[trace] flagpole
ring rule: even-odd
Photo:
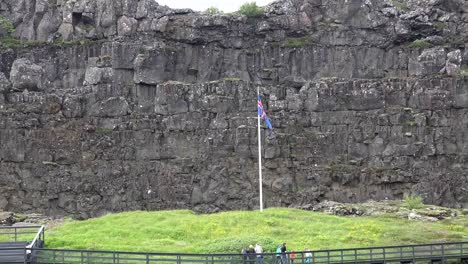
[[[258,128],[258,144],[259,168],[259,182],[260,206],[260,212],[263,212],[263,203],[262,184],[262,166],[261,147],[261,137],[260,120],[261,116],[257,114],[258,118],[257,126]],[[257,87],[257,99],[259,95],[259,87]]]

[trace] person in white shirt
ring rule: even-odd
[[[305,263],[309,264],[310,262],[311,264],[312,254],[308,248],[306,248],[305,251],[306,251],[305,256]]]
[[[255,252],[257,255],[257,260],[256,264],[262,264],[263,262],[263,254],[262,256],[263,251],[262,247],[257,243],[255,247]]]

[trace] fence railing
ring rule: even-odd
[[[43,226],[41,226],[37,232],[36,235],[32,241],[25,247],[28,248],[42,248],[44,244],[45,238],[45,227]]]
[[[296,252],[294,259],[291,259],[289,254],[286,254],[284,259],[282,254],[268,253],[262,254],[261,263],[282,264],[305,264],[356,263],[416,263],[422,261],[438,261],[445,262],[451,259],[455,259],[464,261],[468,261],[468,242],[460,242],[456,243],[448,243],[417,245],[382,247],[360,248],[332,250],[324,250],[305,252]],[[78,263],[82,264],[86,263],[101,264],[115,263],[126,264],[137,264],[141,263],[148,264],[153,263],[164,264],[174,263],[178,264],[187,263],[192,263],[215,264],[219,263],[230,264],[253,264],[258,263],[256,254],[247,255],[235,254],[186,254],[118,252],[106,251],[72,250],[32,248],[30,253],[35,258],[28,258],[35,263],[51,264],[64,263],[71,264]]]
[[[32,241],[37,234],[39,229],[44,228],[41,226],[0,226],[0,242],[19,242]],[[42,232],[43,234],[43,229]]]

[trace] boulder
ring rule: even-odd
[[[38,91],[43,90],[43,76],[44,72],[42,67],[38,65],[33,63],[25,58],[21,58],[14,61],[10,74],[10,80],[12,84],[13,89],[19,91],[27,90],[34,91]]]
[[[450,52],[447,54],[447,58],[445,68],[447,75],[452,76],[459,76],[462,59],[462,55],[460,50],[457,50]]]
[[[443,71],[446,61],[446,53],[444,49],[439,47],[434,48],[426,49],[418,56],[416,60],[410,58],[409,67],[409,74],[415,76],[426,76],[436,74]]]
[[[408,219],[410,220],[425,221],[430,222],[434,222],[438,221],[438,219],[434,217],[427,216],[423,216],[418,214],[414,212],[410,212],[408,215]]]
[[[11,225],[15,223],[14,218],[14,214],[11,212],[0,212],[0,225]]]
[[[107,83],[112,81],[113,73],[113,69],[109,67],[102,68],[96,67],[87,67],[85,75],[85,79],[83,83],[83,85],[94,85],[103,83]]]
[[[125,98],[121,97],[112,97],[104,101],[94,104],[91,108],[90,113],[92,116],[105,117],[115,117],[127,115],[129,112],[129,105]]]
[[[11,83],[10,82],[2,72],[0,72],[0,93],[7,92],[9,91],[11,87]]]
[[[118,35],[121,36],[129,36],[136,32],[137,26],[137,20],[131,17],[123,16],[118,20],[117,27]]]

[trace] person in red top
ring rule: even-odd
[[[289,255],[290,260],[290,264],[294,264],[295,254],[294,250],[293,252],[292,250]]]

